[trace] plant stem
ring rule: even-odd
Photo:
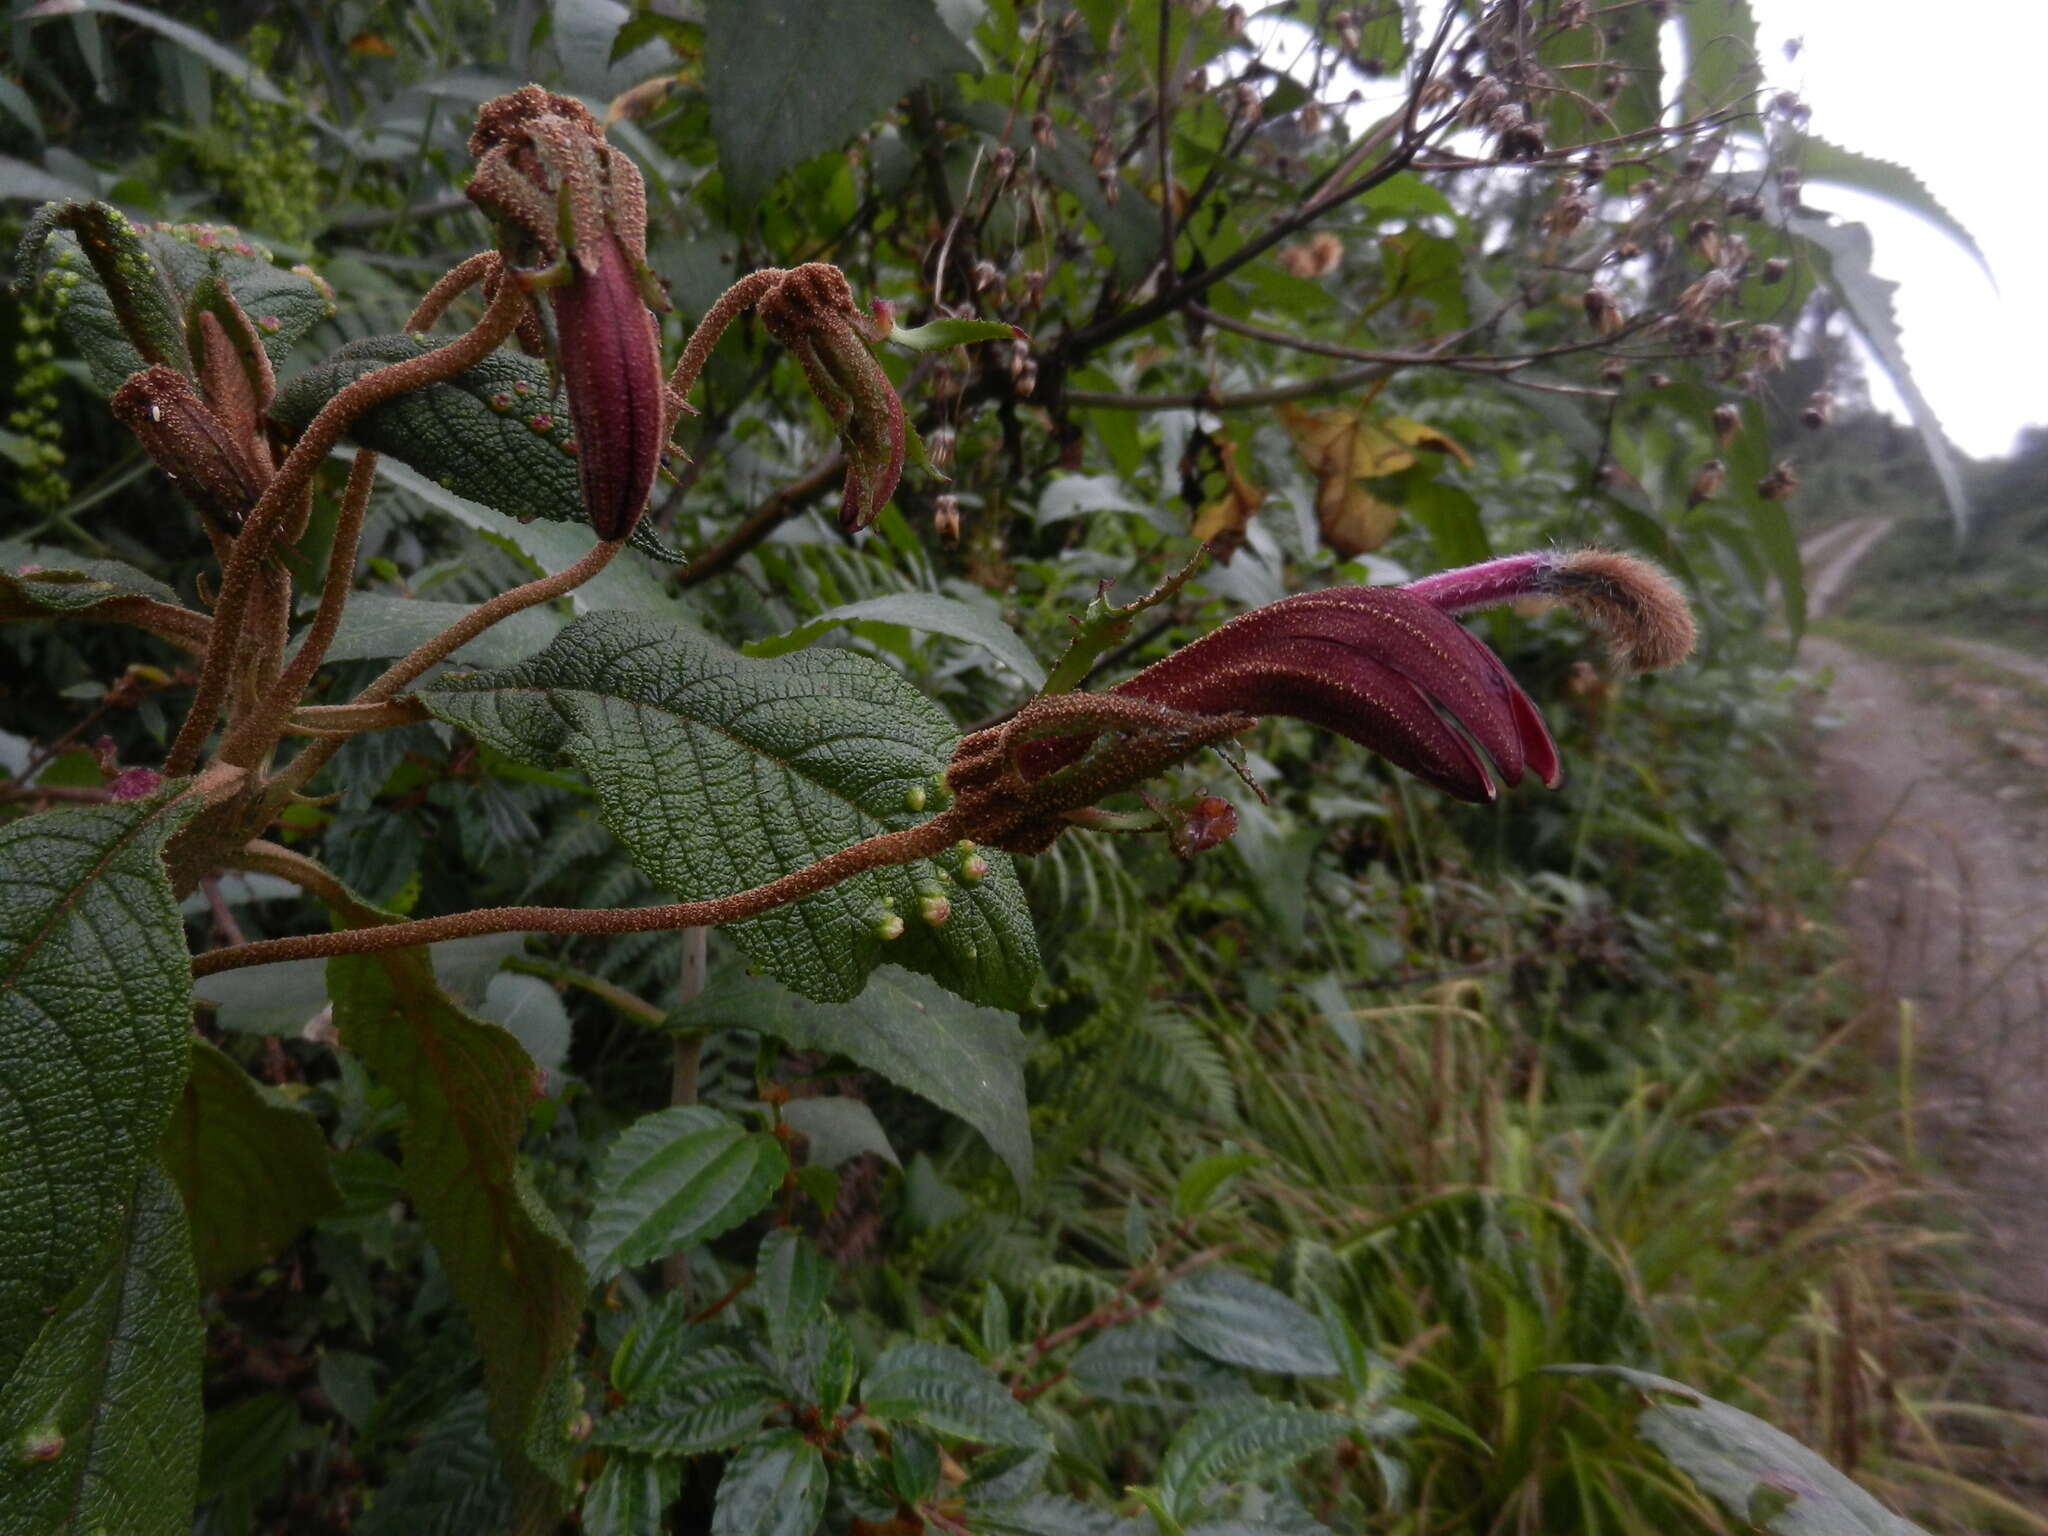
[[[862,872],[934,856],[964,837],[969,829],[957,810],[950,810],[919,826],[872,838],[756,888],[723,897],[653,907],[597,909],[515,906],[480,909],[440,917],[250,943],[193,957],[194,976],[286,960],[373,952],[492,933],[537,932],[613,935],[694,927],[715,927],[759,915],[828,888]]]
[[[395,663],[359,693],[346,708],[363,711],[386,702],[427,669],[493,625],[514,614],[572,591],[600,572],[625,545],[601,540],[589,553],[565,570],[494,596]],[[312,779],[347,739],[347,734],[324,737],[300,753],[269,785],[266,792],[273,807],[281,807],[289,797]]]
[[[486,357],[511,333],[528,304],[526,292],[510,281],[501,288],[477,326],[454,341],[409,360],[387,366],[356,380],[332,397],[298,439],[274,479],[247,516],[225,570],[214,616],[213,634],[231,639],[241,632],[254,584],[275,538],[299,504],[313,474],[348,426],[363,411],[427,384],[448,378]],[[217,717],[231,681],[237,649],[232,643],[211,645],[192,704],[166,761],[165,772],[174,777],[190,771]]]

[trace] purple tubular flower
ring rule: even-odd
[[[583,274],[549,293],[559,341],[561,373],[566,386],[583,500],[592,525],[601,538],[615,541],[628,537],[647,502],[661,461],[665,438],[665,403],[658,328],[633,279],[629,254],[616,236],[608,235],[603,265],[596,275]]]
[[[596,120],[579,102],[529,86],[483,105],[469,148],[479,164],[467,194],[499,223],[501,248],[509,264],[528,269],[527,279],[548,293],[558,339],[559,368],[567,393],[586,515],[601,539],[626,539],[646,504],[666,441],[666,401],[658,329],[648,305],[668,306],[645,260],[645,187],[631,159],[608,144]]]
[[[1497,799],[1498,787],[1479,750],[1491,758],[1499,779],[1512,787],[1528,772],[1549,788],[1561,781],[1557,750],[1537,709],[1493,652],[1429,601],[1405,589],[1348,587],[1300,594],[1245,613],[1111,690],[1198,714],[1288,715],[1341,734],[1452,796],[1481,803]]]

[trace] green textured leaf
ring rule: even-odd
[[[444,488],[512,517],[585,523],[571,421],[558,381],[552,388],[544,360],[502,349],[446,381],[416,389],[362,413],[348,426],[347,440],[404,463]],[[281,388],[269,414],[292,431],[302,430],[326,403],[348,385],[387,366],[412,359],[446,340],[413,332],[355,340]]]
[[[101,603],[120,596],[140,596],[171,604],[179,603],[175,591],[123,562],[85,558],[69,551],[35,546],[19,540],[0,540],[0,621],[83,615]]]
[[[472,1392],[458,1399],[438,1416],[398,1473],[379,1491],[375,1502],[353,1528],[352,1536],[467,1536],[504,1531],[516,1514],[516,1501],[490,1432],[484,1394]]]
[[[579,619],[539,655],[518,666],[473,676],[450,676],[421,695],[438,717],[535,767],[571,761],[591,779],[610,829],[650,878],[688,900],[751,889],[870,837],[910,826],[950,756],[955,733],[941,710],[889,669],[865,657],[835,650],[758,660],[730,653],[676,621],[609,612]],[[990,874],[976,885],[961,883],[937,860],[869,871],[803,900],[725,929],[754,964],[820,1002],[850,1000],[882,958],[931,974],[948,988],[977,1001],[1022,1007],[1039,966],[1035,936],[1009,862],[989,852]],[[951,919],[934,928],[919,916],[924,892],[945,895]],[[879,916],[894,909],[905,929],[893,942],[882,937]]]
[[[862,1383],[861,1396],[871,1414],[886,1419],[907,1420],[945,1435],[1026,1449],[1051,1448],[1050,1437],[996,1375],[961,1349],[925,1341],[907,1341],[891,1347],[871,1367]]]
[[[38,1536],[90,1536],[101,1531],[129,1536],[184,1536],[190,1529],[203,1415],[200,1394],[200,1325],[192,1263],[177,1194],[160,1169],[146,1166],[131,1172],[131,1185],[107,1203],[113,1230],[87,1278],[64,1298],[0,1393],[0,1451],[7,1471],[0,1478],[0,1530]]]
[[[586,1496],[581,1511],[580,1530],[587,1536],[662,1536],[662,1512],[680,1497],[682,1468],[678,1462],[621,1451],[610,1456]]]
[[[727,1336],[713,1325],[690,1321],[695,1305],[685,1293],[670,1291],[643,1312],[613,1352],[609,1373],[610,1385],[629,1400],[649,1395],[667,1385],[686,1359],[701,1353]]]
[[[150,318],[125,326],[101,270],[71,232],[50,233],[38,247],[25,238],[19,270],[24,281],[33,276],[38,297],[54,308],[66,338],[88,364],[95,387],[107,395],[156,356],[190,374],[192,366],[183,341],[183,315],[193,291],[211,278],[227,289],[257,328],[273,366],[282,360],[313,326],[335,313],[331,288],[308,268],[279,268],[268,251],[226,225],[127,225],[149,269],[147,277],[132,269],[133,255],[126,257],[114,285],[133,313]]]
[[[0,1310],[0,1381],[21,1357],[50,1307],[78,1284],[122,1213],[177,1098],[189,1057],[191,990],[182,924],[159,854],[168,838],[198,807],[158,800],[46,812],[0,826],[0,1091]]]
[[[781,173],[813,155],[839,147],[886,113],[907,90],[929,79],[978,68],[974,55],[946,28],[930,0],[842,0],[827,6],[808,0],[709,0],[705,10],[705,86],[718,153],[730,197],[742,206],[756,203]]]
[[[792,1431],[778,1431],[753,1440],[729,1462],[720,1480],[710,1530],[711,1536],[806,1536],[817,1528],[823,1513],[829,1478],[821,1452]]]
[[[1340,1369],[1319,1321],[1287,1295],[1236,1270],[1213,1268],[1192,1273],[1166,1287],[1163,1312],[1175,1333],[1189,1346],[1220,1361],[1250,1369],[1309,1375],[1336,1375]]]
[[[650,1455],[687,1456],[729,1449],[751,1438],[758,1430],[767,1413],[788,1395],[779,1380],[761,1368],[733,1357],[731,1351],[719,1350],[690,1357],[687,1370],[678,1374],[664,1391],[606,1417],[592,1435],[597,1444]]]
[[[768,1325],[770,1348],[779,1356],[788,1356],[811,1323],[822,1313],[832,1280],[831,1267],[806,1238],[792,1231],[778,1228],[763,1240],[757,1261],[755,1290]]]
[[[1800,141],[1799,162],[1808,183],[1829,183],[1874,197],[1914,215],[1953,240],[1971,256],[1989,279],[1994,277],[1988,261],[1971,231],[1941,203],[1923,181],[1909,167],[1844,148],[1809,134]]]
[[[892,344],[917,352],[932,351],[988,340],[1023,340],[1029,338],[1021,328],[1005,322],[954,318],[942,318],[914,328],[894,327],[885,339]]]
[[[1595,1377],[1623,1383],[1643,1393],[1650,1403],[1638,1420],[1638,1432],[1739,1520],[1750,1520],[1775,1536],[1926,1536],[1921,1528],[1890,1512],[1878,1500],[1804,1446],[1770,1424],[1668,1378],[1617,1365],[1570,1365],[1546,1368],[1555,1373]]]
[[[474,605],[423,600],[379,592],[352,592],[326,658],[329,663],[403,656],[468,614]],[[564,621],[552,606],[543,605],[508,616],[451,654],[454,662],[488,666],[507,665],[538,652],[559,632]]]
[[[1170,1512],[1182,1520],[1199,1513],[1211,1487],[1264,1479],[1335,1443],[1352,1428],[1350,1421],[1340,1416],[1247,1396],[1206,1409],[1182,1426],[1169,1444],[1160,1465],[1157,1486]]]
[[[1206,1209],[1222,1188],[1238,1175],[1267,1161],[1260,1153],[1223,1151],[1202,1157],[1189,1166],[1176,1183],[1172,1202],[1175,1215],[1188,1216]]]
[[[318,1122],[309,1113],[264,1091],[236,1062],[206,1041],[194,1038],[190,1071],[161,1141],[164,1163],[184,1198],[200,1283],[211,1290],[277,1255],[305,1226],[342,1203],[330,1169],[327,1145]]]
[[[1880,361],[1908,409],[1948,503],[1960,539],[1969,530],[1970,508],[1955,456],[1937,415],[1918,387],[1904,353],[1891,296],[1898,284],[1879,278],[1872,269],[1872,243],[1868,230],[1860,224],[1841,222],[1825,216],[1795,211],[1788,216],[1789,228],[1815,250],[1827,284]]]
[[[1034,691],[1045,684],[1045,670],[1016,633],[994,615],[953,598],[926,592],[900,592],[842,605],[816,615],[782,635],[748,643],[742,650],[752,656],[777,656],[800,649],[831,629],[844,625],[860,629],[869,625],[893,625],[959,639],[989,651]]]
[[[600,1171],[596,1201],[582,1245],[593,1282],[601,1283],[624,1269],[659,1259],[728,1231],[763,1208],[788,1172],[786,1158],[773,1136],[745,1131],[719,1112],[699,1106],[678,1106],[636,1120],[613,1144]]]
[[[849,1060],[926,1099],[976,1128],[1010,1169],[1020,1187],[1028,1186],[1033,1163],[1023,1076],[1025,1041],[1013,1014],[967,1004],[925,979],[885,965],[849,1005],[815,1005],[760,977],[726,977],[678,1013],[677,1021],[695,1029],[743,1028],[771,1036],[800,1049],[825,1051]]]
[[[518,1489],[528,1528],[545,1527],[567,1481],[568,1372],[586,1285],[574,1251],[518,1166],[518,1147],[534,1092],[533,1067],[525,1049],[506,1031],[465,1014],[438,987],[425,951],[407,950],[371,957],[338,957],[329,962],[329,988],[340,1038],[404,1104],[407,1118],[401,1138],[404,1184],[471,1326],[484,1362],[491,1427]]]

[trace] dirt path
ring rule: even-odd
[[[2048,809],[2023,783],[1991,783],[1984,744],[1962,729],[1941,699],[1927,699],[1900,667],[1823,638],[1806,639],[1802,659],[1835,675],[1826,710],[1840,722],[1819,736],[1820,768],[1830,849],[1849,877],[1844,912],[1874,997],[1890,1016],[1901,1000],[1918,1014],[1918,1055],[1925,1072],[1927,1124],[1978,1201],[1991,1248],[1990,1278],[1997,1298],[2048,1328]],[[1807,545],[1813,610],[1825,612],[1862,556],[1890,527],[1875,520],[1822,534]],[[2034,1411],[2048,1410],[2048,1363],[2015,1361],[2016,1391]],[[1998,647],[1957,646],[2003,666]],[[2028,674],[2041,663],[2018,656]]]

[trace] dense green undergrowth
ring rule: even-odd
[[[232,1536],[520,1531],[1175,1536],[1904,1530],[1864,1488],[1935,1532],[2038,1531],[2039,1428],[1988,1404],[2010,1325],[1984,1303],[1957,1203],[1914,1139],[1914,1094],[1846,975],[1796,747],[1803,701],[1766,627],[1801,625],[1783,424],[1829,375],[1799,333],[1820,291],[1896,341],[1859,232],[1799,205],[1807,160],[1942,214],[1908,176],[1810,136],[1801,104],[1763,91],[1746,5],[1452,8],[1434,42],[1395,4],[1304,17],[1297,8],[713,0],[708,7],[438,4],[95,7],[17,24],[46,72],[5,92],[8,196],[50,204],[0,340],[15,349],[0,583],[0,839],[67,894],[44,909],[13,889],[0,934],[33,984],[6,1000],[8,1086],[41,1093],[88,1059],[105,1145],[53,1130],[0,1156],[66,1168],[71,1198],[7,1202],[0,1339],[1,1512],[58,1532],[116,1505],[133,1530]],[[98,400],[160,342],[175,361],[255,287],[292,296],[274,397],[244,425],[279,453],[369,364],[424,352],[398,333],[429,282],[504,234],[465,199],[472,109],[529,77],[617,109],[608,145],[648,179],[647,250],[668,359],[729,284],[758,267],[835,262],[860,292],[979,341],[828,359],[904,407],[947,479],[912,472],[859,539],[813,509],[839,481],[848,405],[750,315],[725,335],[640,530],[693,557],[680,569],[626,551],[586,585],[471,638],[396,717],[325,714],[479,605],[590,551],[561,412],[532,410],[557,370],[509,349],[351,442],[388,455],[352,512],[330,463],[277,551],[302,622],[359,513],[334,643],[256,775],[347,745],[202,868],[158,859],[190,809],[155,777],[208,660],[149,633],[78,621],[103,600],[200,631],[247,524],[197,517]],[[1553,724],[1565,782],[1461,806],[1331,734],[1273,717],[1027,858],[951,846],[850,911],[792,906],[765,926],[590,938],[496,933],[395,953],[185,973],[247,943],[496,905],[622,908],[726,894],[940,807],[950,738],[1010,718],[1079,630],[1103,643],[1097,688],[1290,593],[1406,580],[1516,550],[1590,542],[1665,561],[1700,617],[1701,655],[1681,670],[1623,682],[1578,618],[1516,609],[1472,620]],[[916,770],[882,801],[741,750],[765,714],[822,757],[867,725]],[[195,297],[124,331],[81,239],[119,248]],[[1142,614],[1116,615],[1207,545],[1213,556]],[[694,717],[661,690],[710,678],[732,686]],[[150,1072],[108,1021],[146,1033]],[[708,868],[729,841],[754,873]],[[470,294],[434,340],[476,323]]]

